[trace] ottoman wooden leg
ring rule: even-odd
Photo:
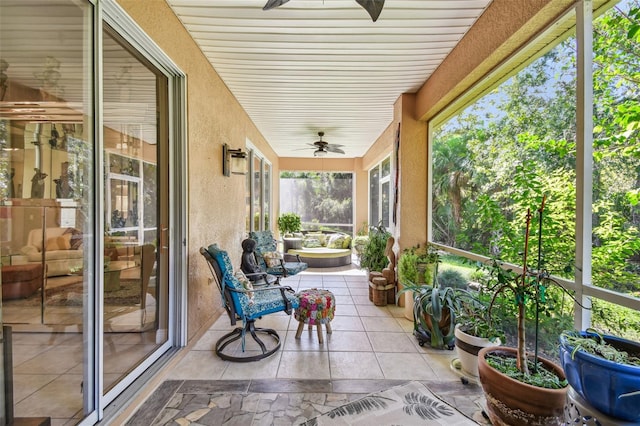
[[[322,324],[323,323],[319,323],[315,326],[317,327],[317,332],[319,343],[322,344],[323,342]]]
[[[332,329],[329,321],[328,323],[327,321],[326,326],[326,332],[327,334],[331,334],[332,333]]]
[[[298,327],[296,332],[295,339],[299,339],[304,328],[304,321],[299,321]]]

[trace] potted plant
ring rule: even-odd
[[[534,309],[538,312],[545,296],[544,290],[551,280],[548,274],[541,269],[542,249],[541,240],[542,220],[545,198],[538,210],[538,269],[528,268],[529,232],[532,214],[527,210],[522,273],[518,275],[494,262],[494,271],[496,275],[496,284],[489,289],[492,293],[492,300],[489,307],[490,311],[498,295],[511,292],[517,304],[517,348],[503,346],[483,348],[478,352],[478,368],[480,381],[487,401],[487,413],[493,425],[559,425],[563,423],[567,389],[567,383],[562,368],[550,361],[538,356],[537,339],[533,356],[527,353],[525,338],[525,311],[529,300],[534,304]]]
[[[283,235],[283,237],[287,237],[292,236],[294,232],[301,232],[301,219],[299,215],[295,213],[284,213],[279,216],[277,222],[278,228]]]
[[[504,341],[504,333],[501,329],[497,327],[489,314],[489,307],[483,298],[483,288],[481,287],[479,292],[464,300],[461,309],[458,314],[457,323],[455,329],[455,344],[461,371],[475,381],[478,377],[478,352],[485,347],[498,346]]]
[[[561,362],[570,386],[588,403],[597,410],[611,417],[636,424],[640,422],[640,344],[629,340],[614,336],[604,335],[591,329],[582,332],[574,331],[568,331],[563,333],[560,338],[560,352]]]
[[[397,267],[398,273],[398,280],[403,287],[410,284],[425,285],[432,283],[433,270],[438,259],[437,251],[426,244],[422,246],[419,245],[404,249],[398,261]],[[414,303],[414,293],[406,290],[404,301],[404,316],[410,320],[414,319],[413,311]]]
[[[397,295],[411,291],[414,296],[413,316],[414,322],[414,334],[421,346],[429,340],[431,347],[442,349],[444,348],[453,349],[454,343],[454,331],[457,313],[462,308],[463,298],[470,296],[468,292],[462,289],[441,286],[438,280],[438,270],[439,258],[436,251],[431,250],[426,258],[433,262],[432,284],[415,283],[404,277],[403,288]]]
[[[387,241],[391,234],[387,231],[383,225],[379,224],[378,226],[370,228],[368,238],[365,245],[362,247],[362,251],[359,256],[361,269],[367,269],[370,271],[374,271],[381,272],[388,264],[388,259],[385,252]]]

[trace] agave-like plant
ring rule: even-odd
[[[421,329],[430,332],[430,345],[435,348],[453,347],[455,337],[454,332],[457,313],[462,309],[464,301],[472,297],[468,291],[461,289],[441,286],[438,280],[438,270],[439,258],[437,258],[433,271],[433,285],[416,284],[410,281],[403,282],[403,289],[399,291],[398,295],[408,291],[414,291],[414,330],[418,331]]]

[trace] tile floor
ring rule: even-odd
[[[285,394],[291,399],[291,393],[310,393],[329,404],[318,403],[318,413],[330,410],[332,406],[365,394],[411,380],[422,381],[468,416],[482,422],[481,409],[482,399],[480,387],[474,384],[463,384],[459,375],[451,367],[451,362],[455,357],[455,351],[439,350],[419,346],[413,334],[413,322],[404,317],[404,308],[391,305],[380,307],[373,305],[368,296],[368,282],[364,272],[354,268],[342,268],[337,270],[309,270],[296,276],[287,278],[282,282],[296,290],[315,287],[330,290],[336,297],[335,319],[331,322],[333,333],[325,336],[325,343],[319,344],[316,332],[305,329],[300,339],[294,339],[298,323],[294,318],[283,313],[270,315],[258,321],[257,325],[277,330],[282,340],[282,348],[270,357],[256,362],[236,363],[222,360],[214,352],[215,341],[232,329],[228,316],[221,316],[172,370],[163,384],[167,405],[158,406],[158,394],[150,398],[129,421],[129,424],[190,424],[198,415],[188,417],[188,411],[202,413],[222,396],[230,406],[229,395],[224,396],[225,390],[272,401]],[[240,424],[285,424],[291,420],[256,417],[250,423],[245,416]]]

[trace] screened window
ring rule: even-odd
[[[453,105],[454,115],[443,114],[432,123],[432,185],[431,240],[454,250],[495,258],[521,266],[526,212],[533,215],[529,259],[536,259],[538,235],[542,242],[541,264],[527,262],[529,267],[540,267],[565,280],[568,287],[576,288],[578,242],[583,241],[590,250],[592,273],[583,273],[578,286],[588,284],[636,297],[640,296],[640,211],[639,200],[640,166],[638,105],[640,97],[637,81],[640,45],[633,20],[639,13],[639,2],[624,0],[604,13],[594,12],[593,74],[593,157],[582,174],[578,168],[580,148],[589,150],[592,130],[578,128],[579,114],[590,114],[577,109],[578,72],[576,54],[580,41],[576,41],[575,28],[568,33],[542,36],[547,47],[532,53],[527,65],[514,72],[504,71],[502,80],[478,84],[492,89],[468,97],[466,105]],[[636,339],[640,329],[640,316],[636,310],[614,305],[606,293],[584,286],[579,293],[592,296],[593,310],[586,311],[558,292],[549,293],[557,303],[547,329],[571,327],[575,308],[597,328]],[[593,172],[593,189],[591,209],[592,227],[576,235],[576,217],[582,214],[577,201],[578,188],[590,177]],[[538,231],[537,222],[543,198],[542,231]],[[628,306],[639,306],[631,299],[624,302]],[[531,49],[540,49],[540,43],[532,43]],[[570,13],[564,20],[576,20]],[[586,135],[583,146],[579,135]]]
[[[376,226],[381,223],[385,228],[389,228],[390,224],[390,213],[391,185],[390,181],[391,171],[391,161],[389,156],[369,171],[369,222],[371,226]]]
[[[353,233],[353,173],[281,172],[280,177],[280,213],[295,213],[301,216],[303,230],[317,229],[324,230],[339,230],[349,233]]]
[[[245,193],[246,205],[246,232],[257,231],[270,229],[271,189],[271,165],[267,162],[259,151],[249,148],[249,172],[246,178],[246,189]]]

